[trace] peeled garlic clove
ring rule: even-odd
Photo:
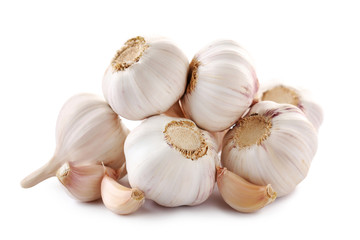
[[[125,161],[123,147],[125,139],[129,131],[118,116],[105,101],[93,94],[78,94],[69,99],[62,108],[59,114],[56,127],[56,149],[53,157],[48,163],[25,178],[21,183],[22,187],[27,188],[31,187],[50,177],[55,176],[57,170],[67,161],[85,165],[92,165],[104,163],[107,166],[116,169],[120,168]]]
[[[323,112],[320,106],[312,100],[310,96],[306,91],[302,90],[292,87],[286,86],[282,84],[275,84],[274,86],[269,86],[261,91],[260,100],[265,101],[273,101],[279,103],[284,103],[291,104],[300,108],[304,112],[306,116],[313,125],[318,130],[323,120]]]
[[[190,64],[187,87],[186,92],[181,100],[182,105],[185,115],[191,119],[201,128],[213,132],[225,130],[234,124],[244,113],[249,108],[258,89],[259,85],[253,65],[247,52],[235,42],[228,40],[222,40],[214,42],[197,53]]]
[[[67,162],[61,166],[57,172],[56,175],[59,180],[68,190],[72,196],[79,200],[83,202],[87,202],[96,200],[101,197],[101,182],[105,174],[105,173],[114,178],[117,178],[115,170],[101,165],[76,165],[71,162]]]
[[[264,186],[260,186],[253,184],[249,182],[237,175],[233,173],[225,168],[217,167],[217,184],[221,195],[225,202],[234,209],[240,212],[253,212],[258,210],[264,207],[272,202],[276,199],[276,192],[274,192],[270,184]]]
[[[131,189],[121,185],[116,180],[109,176],[105,175],[101,183],[101,194],[104,205],[110,210],[115,213],[123,215],[130,214],[138,210],[142,206],[145,201],[144,193],[136,188]]]
[[[312,161],[317,149],[317,131],[299,108],[289,104],[279,104],[269,101],[263,101],[254,105],[246,116],[240,119],[232,129],[226,134],[224,139],[221,159],[222,165],[236,174],[257,185],[265,185],[270,184],[277,193],[278,197],[284,196],[289,193],[306,177]]]
[[[219,158],[216,150],[216,144],[209,133],[198,128],[192,120],[181,118],[173,118],[161,115],[149,118],[144,121],[130,133],[125,142],[125,152],[128,177],[130,185],[143,191],[148,199],[153,200],[162,206],[172,207],[184,205],[196,205],[205,201],[212,193],[215,183],[215,178],[216,166],[219,162]]]
[[[186,84],[186,78],[188,67],[188,60],[184,53],[173,43],[169,40],[165,38],[151,38],[139,36],[128,40],[116,54],[104,75],[103,80],[103,91],[105,98],[116,113],[123,117],[132,120],[140,120],[150,116],[162,113],[169,109],[184,93]]]

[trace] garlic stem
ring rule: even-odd
[[[55,156],[50,161],[40,168],[36,170],[30,174],[21,181],[21,186],[24,188],[28,188],[32,187],[45,180],[56,175],[56,172],[62,164],[63,162],[58,160]]]

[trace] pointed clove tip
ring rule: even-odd
[[[269,183],[266,187],[267,196],[269,197],[269,203],[274,201],[277,197],[277,194],[273,189]]]
[[[134,188],[133,190],[132,188],[132,192],[131,197],[136,200],[140,201],[144,199],[145,197],[144,193],[140,190],[138,188]]]

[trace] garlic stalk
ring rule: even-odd
[[[190,120],[182,118],[174,118],[160,115],[149,118],[145,120],[129,134],[125,142],[125,152],[128,177],[130,185],[143,191],[148,199],[153,200],[162,206],[172,207],[184,205],[196,205],[202,203],[209,197],[213,190],[215,182],[215,166],[220,162],[216,150],[216,144],[208,132],[201,130]]]
[[[106,100],[117,114],[125,118],[132,120],[140,120],[150,116],[159,114],[164,112],[172,106],[184,94],[186,83],[186,78],[188,67],[188,60],[184,53],[173,43],[169,40],[165,38],[151,38],[139,36],[128,40],[116,54],[106,71],[103,78],[103,93]]]
[[[309,93],[303,90],[292,87],[286,86],[282,84],[274,84],[274,85],[266,87],[261,91],[260,96],[260,100],[265,101],[273,101],[279,103],[284,103],[291,104],[298,107],[303,111],[306,116],[316,129],[320,129],[319,128],[323,120],[323,112],[320,106],[312,100]]]
[[[257,185],[265,185],[270,184],[280,197],[285,195],[292,191],[306,176],[313,158],[317,149],[317,133],[314,127],[299,108],[289,104],[279,104],[269,101],[263,101],[254,105],[246,116],[240,119],[232,129],[227,133],[224,139],[221,159],[222,165],[236,174]]]
[[[123,215],[130,214],[138,210],[142,206],[145,201],[144,193],[136,188],[131,189],[121,185],[113,178],[111,176],[105,175],[101,183],[101,194],[104,205],[110,210],[115,213]]]
[[[224,168],[217,167],[217,184],[221,195],[225,202],[234,209],[240,212],[253,212],[258,210],[264,207],[272,202],[276,199],[276,192],[274,192],[270,184],[263,186],[259,186],[251,183],[247,181],[239,176]]]
[[[53,158],[45,165],[28,176],[21,182],[22,187],[27,188],[31,187],[50,177],[55,176],[57,170],[66,162],[73,162],[77,164],[91,165],[104,163],[107,166],[116,169],[120,168],[125,161],[123,147],[125,139],[129,131],[122,122],[116,113],[112,110],[108,104],[96,95],[88,94],[80,94],[74,96],[67,101],[62,108],[57,119],[56,132],[56,148]]]
[[[249,108],[258,89],[259,85],[253,65],[247,52],[235,42],[228,40],[220,40],[212,43],[197,53],[190,64],[187,87],[186,92],[182,98],[181,102],[185,115],[191,119],[201,128],[212,132],[222,131],[233,125],[245,112]]]
[[[72,196],[79,200],[83,202],[87,202],[96,200],[101,197],[101,182],[105,174],[107,174],[113,178],[117,179],[116,171],[108,167],[105,167],[101,165],[82,165],[78,166],[71,162],[65,162],[59,169],[56,174],[57,177],[61,183],[65,186]]]

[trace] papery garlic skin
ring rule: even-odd
[[[104,205],[111,211],[117,214],[124,215],[130,214],[136,211],[143,205],[145,201],[145,197],[143,192],[136,188],[132,189],[121,185],[113,178],[111,176],[105,175],[101,183],[101,194]]]
[[[197,53],[194,57],[190,65],[187,88],[185,93],[181,100],[182,105],[185,115],[190,118],[201,128],[212,132],[222,131],[234,124],[236,120],[240,118],[250,106],[257,91],[259,86],[258,80],[249,54],[240,46],[236,42],[228,40],[220,40],[212,43]]]
[[[211,194],[213,190],[215,182],[215,167],[219,164],[219,160],[216,149],[216,144],[208,132],[201,130],[190,120],[182,118],[174,118],[160,115],[149,118],[145,120],[129,134],[125,142],[125,153],[129,183],[134,188],[138,188],[145,193],[146,198],[153,200],[162,206],[173,207],[184,205],[196,205],[205,201]]]
[[[273,190],[270,184],[263,186],[259,186],[246,181],[246,180],[228,170],[224,168],[217,167],[217,184],[221,195],[225,202],[234,209],[240,212],[254,212],[266,206],[271,203],[276,199],[277,195]]]
[[[221,160],[223,166],[254,184],[261,185],[265,185],[270,184],[279,197],[283,196],[291,192],[306,176],[308,172],[313,158],[317,149],[317,131],[299,108],[289,104],[279,104],[269,101],[263,101],[254,105],[250,110],[246,117],[239,120],[235,126],[226,135],[224,139]]]
[[[32,173],[21,182],[21,185],[26,188],[31,187],[50,177],[55,176],[56,172],[65,161],[81,164],[101,164],[116,169],[120,168],[125,162],[123,147],[125,139],[129,131],[118,116],[103,99],[95,95],[85,93],[76,95],[71,98],[65,103],[60,112],[57,120],[56,131],[56,149],[53,158],[41,168]]]
[[[137,37],[128,40],[118,52],[104,74],[102,88],[106,100],[117,114],[125,118],[132,120],[141,120],[147,117],[165,112],[168,109],[183,95],[186,85],[186,79],[188,67],[188,60],[184,53],[173,43],[168,39],[162,38]]]
[[[71,162],[65,162],[59,169],[56,174],[57,177],[62,184],[66,187],[70,194],[78,200],[84,202],[88,202],[96,200],[101,197],[101,183],[104,176],[106,174],[116,179],[117,175],[116,171],[108,167],[101,165],[77,165]]]
[[[273,101],[279,103],[286,103],[291,104],[300,108],[304,113],[309,120],[314,126],[318,130],[323,121],[323,112],[321,107],[313,100],[308,91],[278,83],[274,84],[262,87],[259,92],[259,99],[263,101]]]

